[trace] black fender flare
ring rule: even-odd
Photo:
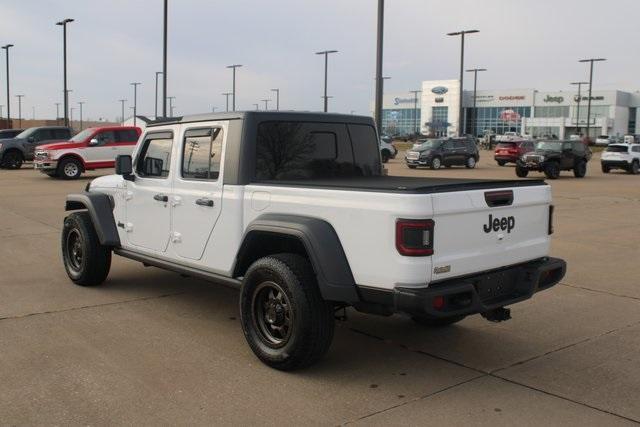
[[[67,195],[65,206],[65,211],[82,210],[87,210],[92,220],[101,244],[105,246],[120,247],[120,241],[113,214],[114,202],[113,198],[109,194],[85,192]]]
[[[325,300],[352,303],[359,301],[357,287],[345,253],[338,236],[332,225],[321,219],[297,215],[281,214],[264,214],[252,221],[246,229],[239,249],[237,253],[233,271],[235,276],[237,266],[251,249],[252,236],[261,233],[284,235],[298,239],[303,245],[308,255],[317,278],[318,285],[322,296]]]

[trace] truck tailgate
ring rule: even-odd
[[[549,185],[518,187],[433,194],[433,218],[435,223],[432,281],[439,281],[455,277],[503,267],[546,256],[549,252],[550,240],[548,233],[551,196]]]

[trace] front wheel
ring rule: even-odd
[[[507,161],[502,160],[498,160],[497,163],[498,165],[502,167],[503,166],[505,166],[506,162]]]
[[[265,364],[276,369],[286,371],[298,369],[312,365],[322,358],[329,348],[334,334],[334,314],[333,305],[322,299],[312,267],[306,258],[293,254],[279,254],[259,259],[250,266],[244,278],[241,292],[240,305],[241,322],[245,336],[254,354]]]
[[[2,159],[2,167],[9,169],[19,169],[22,167],[24,160],[22,153],[16,150],[12,150],[5,153]]]
[[[640,167],[638,160],[634,160],[631,165],[629,169],[629,173],[634,175],[639,173]]]
[[[601,165],[602,171],[603,173],[608,174],[610,171],[610,167],[603,164]]]
[[[424,326],[433,327],[443,327],[451,325],[456,323],[462,320],[467,316],[464,315],[457,315],[459,316],[454,316],[442,318],[433,318],[425,316],[412,316],[412,320],[417,323]]]
[[[439,157],[434,157],[431,163],[431,169],[435,170],[440,169],[442,165],[441,160]]]
[[[472,157],[468,157],[465,163],[465,167],[469,169],[472,169],[476,167],[476,162],[475,158],[471,156]]]
[[[386,163],[389,161],[390,157],[390,153],[386,150],[384,151],[382,151],[381,156],[382,163]]]
[[[521,178],[525,178],[528,176],[528,172],[529,172],[527,169],[520,166],[516,166],[515,172],[516,170],[516,175]]]
[[[58,175],[64,179],[69,180],[78,179],[82,172],[82,167],[81,163],[77,160],[73,158],[64,158],[60,163],[58,170]]]
[[[574,166],[573,172],[575,177],[578,178],[582,178],[586,175],[587,169],[587,164],[585,161],[581,160]]]
[[[75,284],[83,286],[92,286],[102,284],[109,273],[111,261],[111,249],[100,244],[99,239],[88,212],[75,212],[65,218],[62,232],[61,245],[64,267],[69,277]]]
[[[548,162],[544,169],[545,176],[549,179],[555,179],[559,178],[560,174],[560,167],[558,163],[554,161]]]

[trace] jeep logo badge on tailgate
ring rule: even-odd
[[[506,230],[509,234],[515,225],[515,217],[513,216],[498,218],[493,218],[492,214],[489,214],[488,223],[483,226],[484,233],[490,233],[491,231],[495,231]]]

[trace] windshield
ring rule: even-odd
[[[94,132],[94,129],[90,128],[88,128],[79,133],[70,139],[69,142],[81,142],[85,140]]]
[[[628,151],[628,147],[624,146],[616,145],[609,145],[606,150],[608,152],[614,152],[627,153]]]
[[[27,129],[15,136],[15,138],[20,138],[25,139],[32,135],[37,129],[38,128],[30,128],[28,129]]]
[[[536,150],[557,151],[562,151],[562,142],[558,141],[541,141],[536,144]]]
[[[441,145],[443,141],[441,140],[427,140],[419,145],[419,146],[415,148],[418,150],[422,150],[433,149],[437,148]]]

